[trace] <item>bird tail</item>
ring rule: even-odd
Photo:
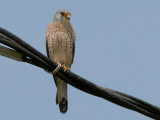
[[[56,103],[57,104],[59,104],[59,108],[62,113],[66,113],[66,112],[68,108],[67,93],[67,83],[58,77],[56,76],[54,76],[54,79],[56,83],[57,87]]]

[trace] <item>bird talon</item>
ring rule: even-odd
[[[66,67],[64,63],[62,66],[64,68],[64,72],[67,70],[71,71],[71,69]]]

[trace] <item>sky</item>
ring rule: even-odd
[[[41,52],[46,55],[45,40],[46,30],[56,11],[60,9],[67,9],[72,13],[71,18],[71,22],[76,32],[76,46],[74,62],[72,66],[72,72],[73,72],[100,86],[122,92],[136,97],[146,101],[154,105],[160,106],[160,98],[159,94],[160,86],[160,53],[159,55],[160,47],[160,6],[160,0],[78,0],[17,0],[0,0],[0,27],[7,29]],[[66,114],[61,114],[55,101],[56,93],[56,87],[52,75],[48,74],[44,70],[26,63],[19,62],[0,56],[0,120],[83,120],[107,120],[150,120],[152,119],[133,111],[132,111],[114,104],[103,99],[85,93],[69,85],[68,90],[68,110]]]

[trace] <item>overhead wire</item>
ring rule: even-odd
[[[126,108],[132,110],[136,111],[144,115],[157,120],[160,120],[160,108],[144,101],[134,97],[117,91],[102,87],[90,82],[84,78],[83,78],[72,72],[67,70],[65,72],[63,67],[62,66],[56,74],[61,78],[71,85],[85,92],[93,95],[99,97],[103,98],[111,102]],[[46,71],[51,72],[55,70],[57,68],[58,64],[47,57],[34,48],[24,41],[15,35],[8,31],[2,28],[0,28],[0,43],[3,45],[0,45],[0,55],[19,61],[24,62],[26,62],[32,65],[34,65],[43,69]]]

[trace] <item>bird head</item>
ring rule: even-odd
[[[58,10],[55,15],[53,20],[54,22],[63,23],[69,23],[70,22],[70,18],[71,14],[68,10]]]

